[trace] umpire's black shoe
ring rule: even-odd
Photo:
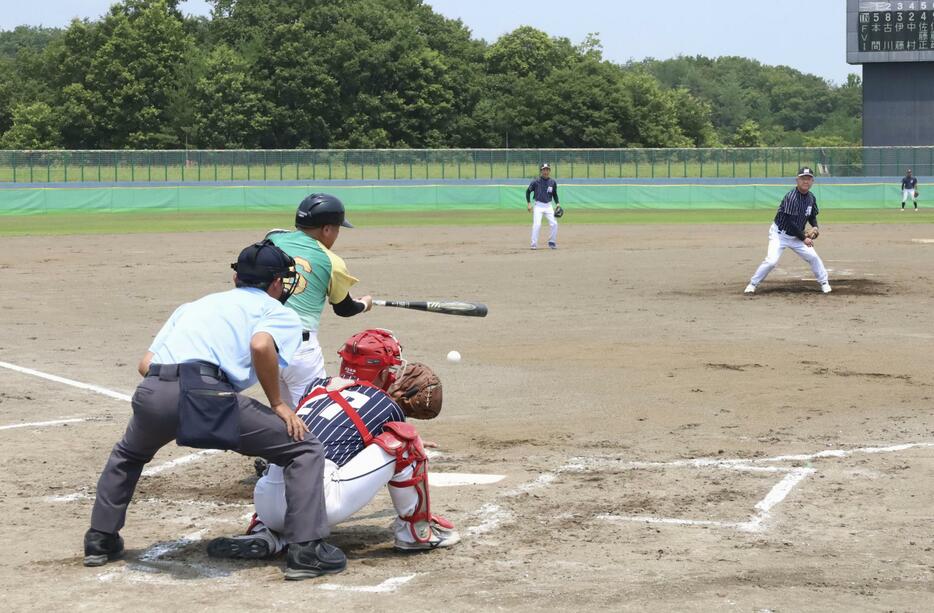
[[[112,534],[99,531],[92,528],[87,531],[84,538],[84,565],[90,567],[101,566],[112,560],[119,558],[124,554],[124,542],[118,533]]]
[[[288,548],[287,561],[287,567],[285,575],[285,580],[301,580],[316,577],[327,574],[335,574],[345,570],[347,562],[346,557],[340,549],[321,540],[317,540],[299,544],[290,544]]]

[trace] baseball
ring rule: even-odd
[[[447,355],[447,360],[450,362],[457,363],[461,361],[461,354],[455,350],[451,350]]]

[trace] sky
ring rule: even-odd
[[[588,33],[596,32],[602,40],[605,58],[619,63],[651,57],[665,59],[682,55],[737,55],[756,59],[767,64],[783,64],[805,72],[816,74],[838,84],[845,82],[848,73],[861,73],[860,67],[845,64],[845,0],[425,0],[438,12],[448,17],[461,19],[475,37],[491,41],[521,25],[530,25],[554,35],[570,38],[575,44],[581,42]],[[10,29],[18,25],[64,26],[74,17],[97,18],[108,10],[111,0],[32,0],[28,2],[2,0],[6,6],[0,12],[0,29]],[[210,7],[204,0],[189,0],[181,6],[185,12],[207,15]]]

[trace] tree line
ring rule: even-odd
[[[689,57],[618,64],[605,60],[596,34],[578,44],[525,25],[491,42],[475,39],[460,20],[446,19],[421,0],[214,0],[210,18],[183,16],[176,0],[122,0],[99,20],[76,20],[63,29],[24,26],[0,33],[0,149],[348,148],[488,148],[790,146],[859,144],[861,128],[861,80],[854,74],[841,86],[787,67],[775,67],[739,57]]]

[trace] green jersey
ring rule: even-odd
[[[297,312],[305,329],[313,333],[317,333],[322,312],[326,301],[335,304],[342,302],[348,296],[350,288],[359,281],[350,275],[343,260],[315,239],[300,231],[284,232],[276,231],[266,235],[270,240],[294,259],[299,277],[296,289],[285,305]]]

